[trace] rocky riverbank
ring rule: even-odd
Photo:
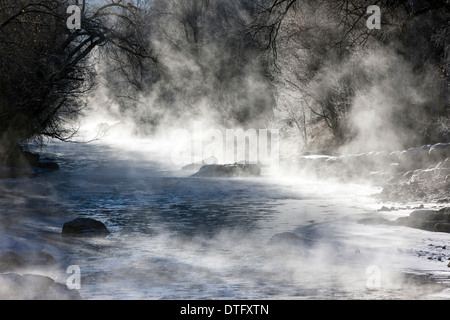
[[[378,196],[381,201],[388,202],[404,203],[416,201],[430,203],[430,202],[443,203],[450,202],[450,143],[439,143],[434,145],[426,145],[416,148],[411,148],[407,150],[388,152],[382,151],[356,154],[336,155],[302,155],[282,160],[282,167],[286,167],[296,171],[312,174],[320,178],[334,178],[346,182],[352,181],[361,182],[367,182],[382,187],[382,191]]]

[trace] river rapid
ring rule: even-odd
[[[66,268],[79,265],[81,284],[79,292],[83,299],[448,299],[450,295],[448,259],[450,255],[450,238],[445,233],[435,233],[398,226],[362,225],[357,221],[375,214],[385,204],[379,203],[373,195],[381,191],[375,186],[318,180],[290,174],[249,178],[195,178],[171,164],[166,156],[155,153],[151,141],[141,141],[138,146],[111,145],[99,143],[75,144],[52,142],[41,150],[41,155],[59,163],[60,169],[55,171],[39,171],[34,178],[0,179],[0,245],[2,249],[20,252],[36,251],[45,252],[55,258],[54,263],[43,266],[28,265],[15,272],[45,275],[64,285],[69,275]],[[103,222],[112,233],[103,238],[69,238],[61,236],[62,224],[78,217],[89,217]],[[271,237],[281,232],[293,232],[306,240],[303,245],[270,244]],[[411,211],[403,204],[404,210],[383,213],[383,217],[391,219],[408,215]]]

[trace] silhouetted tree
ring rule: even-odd
[[[137,43],[115,28],[117,22],[128,18],[125,13],[137,13],[138,9],[121,1],[98,2],[89,5],[87,1],[56,1],[42,0],[20,1],[2,0],[0,4],[0,151],[2,163],[15,150],[18,144],[45,136],[62,140],[70,139],[76,128],[67,127],[67,121],[79,115],[83,108],[83,97],[94,85],[94,70],[88,59],[93,50],[101,46],[117,47],[131,55],[145,55]],[[75,3],[80,7],[81,29],[68,29],[67,20],[70,16],[66,9]]]

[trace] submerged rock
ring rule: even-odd
[[[409,216],[400,217],[393,221],[380,217],[373,217],[365,218],[358,220],[358,223],[364,224],[381,225],[386,225],[403,226],[420,229],[428,231],[445,232],[450,233],[450,208],[445,208],[438,210],[416,210],[412,212]]]
[[[66,285],[57,283],[51,278],[45,276],[30,274],[21,275],[16,273],[8,273],[6,274],[0,274],[0,299],[5,300],[80,300],[81,297],[78,291],[69,289]]]
[[[182,170],[185,170],[198,171],[202,166],[207,165],[218,164],[218,161],[216,157],[212,156],[212,157],[207,158],[199,162],[197,162],[191,163],[182,167]]]
[[[268,244],[271,245],[281,245],[285,244],[290,245],[299,246],[307,244],[309,241],[306,239],[292,232],[282,232],[284,233],[279,233],[274,235],[269,241]]]
[[[62,230],[62,235],[88,236],[101,236],[106,235],[110,233],[106,226],[101,222],[91,218],[77,218],[73,220],[64,224]]]
[[[450,223],[441,222],[434,224],[434,231],[439,232],[443,232],[450,233]]]
[[[412,212],[409,216],[411,220],[421,221],[425,221],[446,222],[450,222],[450,208],[444,208],[438,211],[434,210],[416,210]]]
[[[216,164],[206,165],[202,166],[198,172],[192,175],[194,177],[229,177],[252,176],[259,176],[261,173],[261,166],[258,164],[239,164],[234,164],[220,165]]]
[[[60,168],[58,164],[58,163],[55,162],[50,160],[42,160],[38,162],[35,167],[41,169],[53,170],[57,170]]]

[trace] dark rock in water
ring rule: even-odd
[[[401,217],[396,219],[395,222],[396,225],[405,226],[430,231],[446,232],[450,232],[450,208],[444,208],[439,210],[416,210],[411,213],[408,217]]]
[[[308,243],[308,240],[292,232],[282,232],[284,233],[279,233],[274,235],[269,241],[268,244],[271,245],[280,245],[285,244],[297,246],[300,245],[304,245]]]
[[[432,210],[417,210],[413,211],[410,215],[410,219],[412,220],[423,221],[446,222],[450,222],[450,210],[445,210],[448,208],[445,208],[438,211]]]
[[[445,208],[438,210],[416,210],[412,212],[409,216],[397,218],[394,222],[380,217],[372,217],[361,219],[357,222],[363,224],[379,224],[386,225],[403,226],[420,229],[428,231],[449,232],[450,234],[450,208]]]
[[[397,218],[394,222],[395,225],[404,226],[408,226],[409,218],[409,216],[405,216],[407,217],[401,217]]]
[[[434,226],[434,231],[439,232],[443,232],[450,233],[450,223],[447,223],[443,222],[441,223],[436,223]]]
[[[43,169],[54,170],[58,170],[59,168],[59,167],[58,163],[51,161],[45,160],[41,160],[43,161],[39,161],[36,165],[37,168]]]
[[[436,223],[436,221],[428,221],[416,220],[409,218],[406,224],[406,226],[418,229],[420,229],[428,231],[434,231],[434,227]]]
[[[78,218],[64,224],[62,230],[62,235],[70,235],[93,236],[99,236],[106,235],[110,233],[106,226],[101,222],[94,219],[88,218]]]
[[[191,163],[182,167],[182,170],[193,170],[198,171],[202,166],[207,165],[218,164],[218,161],[216,157],[212,156],[201,161],[202,162],[197,162]]]
[[[261,166],[258,164],[243,164],[221,165],[214,164],[210,165],[206,165],[202,166],[198,172],[192,175],[194,177],[229,177],[252,176],[259,176],[261,173]]]
[[[192,163],[187,165],[186,165],[182,167],[182,170],[188,170],[193,171],[198,170],[205,165],[202,163]]]
[[[47,253],[43,252],[22,252],[18,253],[13,251],[8,251],[4,252],[0,252],[0,272],[4,272],[13,270],[13,269],[30,266],[47,266],[55,263],[56,261],[53,256]]]
[[[0,299],[5,300],[80,300],[81,297],[78,291],[69,289],[66,285],[57,283],[51,278],[45,276],[30,274],[26,274],[22,275],[14,273],[8,273],[4,274],[0,274]]]
[[[444,159],[448,157],[450,157],[450,143],[438,143],[436,144],[431,146],[429,150],[429,155],[431,159],[436,160]]]
[[[3,272],[6,270],[8,270],[19,267],[23,266],[25,263],[25,259],[21,256],[18,254],[14,252],[2,252],[4,253],[0,253],[0,271]]]
[[[395,207],[391,207],[389,208],[385,206],[383,206],[379,209],[377,210],[380,211],[393,211],[397,209]]]

